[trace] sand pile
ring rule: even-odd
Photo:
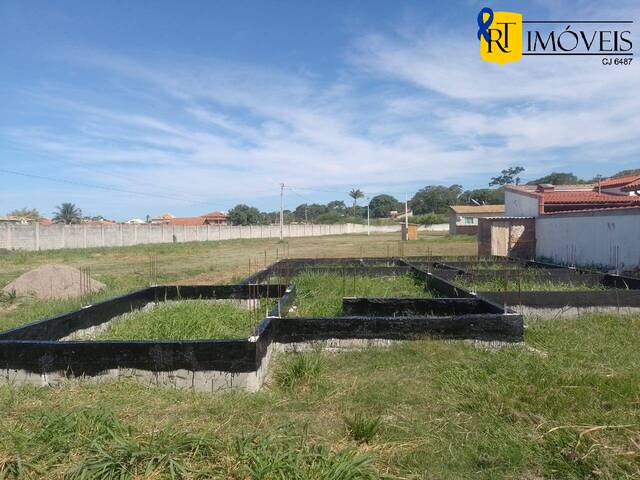
[[[106,286],[104,284],[93,279],[83,280],[83,276],[80,270],[70,266],[59,264],[48,264],[25,273],[3,288],[4,293],[10,293],[14,292],[18,296],[32,296],[42,299],[55,299],[77,297],[81,297],[84,283],[86,289],[92,292],[97,292]]]

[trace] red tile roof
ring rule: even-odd
[[[202,215],[199,217],[210,218],[214,218],[225,219],[228,217],[222,212],[218,211],[214,211]]]
[[[190,226],[196,226],[205,224],[205,217],[177,217],[175,218],[168,219],[167,223],[171,225]]]
[[[631,210],[636,210],[640,211],[640,205],[627,205],[623,206],[614,206],[599,208],[592,208],[572,209],[549,212],[544,213],[545,216],[550,215],[557,215],[573,213],[580,213],[603,212],[613,212]]]
[[[640,197],[600,193],[593,191],[555,191],[551,192],[543,192],[538,194],[542,196],[544,204],[611,204],[609,203],[619,204],[640,203]]]
[[[640,191],[640,178],[639,176],[637,180],[633,182],[628,184],[621,189],[624,191],[629,191],[631,192],[636,191]]]
[[[634,183],[640,180],[640,174],[630,175],[621,177],[611,178],[601,181],[600,184],[602,187],[609,188],[624,186],[630,183]]]

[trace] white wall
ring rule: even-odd
[[[505,217],[537,217],[539,214],[539,199],[535,197],[507,189],[505,191]]]
[[[112,225],[55,225],[43,226],[36,224],[29,225],[0,225],[0,249],[31,250],[51,250],[67,248],[81,248],[127,246],[140,244],[177,243],[196,241],[211,241],[237,239],[279,238],[280,230],[279,225],[233,226],[210,225],[192,226],[116,224]],[[368,226],[359,224],[310,225],[284,225],[283,237],[298,237],[366,233]],[[400,231],[400,224],[384,226],[370,226],[371,233],[391,233]],[[420,230],[444,232],[448,231],[448,224],[420,227]]]
[[[553,259],[556,262],[574,264],[581,266],[605,266],[612,269],[617,268],[622,270],[640,267],[640,209],[612,212],[589,212],[540,216],[536,220],[536,255]]]

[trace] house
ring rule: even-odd
[[[171,225],[180,226],[197,226],[206,225],[206,221],[204,217],[176,217],[169,220],[167,224]]]
[[[222,212],[218,211],[214,211],[201,215],[200,217],[204,218],[206,224],[215,225],[226,225],[228,222],[228,218],[226,214]]]
[[[640,174],[608,179],[593,184],[556,186],[547,184],[533,186],[507,186],[505,192],[505,216],[501,219],[482,219],[479,226],[479,254],[516,255],[526,258],[545,258],[557,263],[606,269],[618,272],[630,271],[640,268],[640,181]]]
[[[26,225],[33,222],[33,220],[25,217],[21,217],[9,215],[5,216],[0,216],[0,224],[17,225]]]
[[[152,224],[169,224],[172,219],[176,218],[175,216],[169,213],[166,213],[162,215],[157,217],[153,217],[150,222]]]
[[[131,218],[124,223],[129,224],[145,224],[146,222],[146,221],[139,218]]]
[[[458,234],[467,234],[474,235],[477,233],[478,219],[489,217],[500,217],[504,215],[505,209],[504,205],[453,205],[449,207],[449,233],[453,235]]]
[[[227,225],[227,216],[222,212],[214,211],[195,217],[175,217],[169,214],[166,214],[161,217],[162,221],[155,222],[153,218],[151,223],[161,223],[170,225],[183,226],[221,225]]]
[[[507,186],[505,190],[505,215],[509,217],[536,217],[543,214],[556,212],[610,208],[640,205],[640,197],[637,186],[640,181],[640,176],[606,180],[596,184],[555,186],[548,184],[543,184],[535,186]]]

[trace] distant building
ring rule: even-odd
[[[222,212],[218,211],[214,211],[202,215],[199,217],[205,218],[206,224],[217,225],[226,225],[228,222],[228,218],[226,214]]]
[[[623,177],[606,179],[594,184],[582,185],[569,185],[505,186],[505,214],[503,218],[482,220],[479,254],[506,255],[517,255],[526,258],[545,258],[558,263],[610,269],[618,272],[631,271],[640,267],[640,175],[631,175]]]
[[[454,205],[449,207],[449,232],[451,235],[462,234],[476,235],[477,231],[479,218],[496,217],[504,216],[505,210],[505,205],[483,205],[479,206],[473,205]]]
[[[139,218],[133,218],[128,220],[124,223],[129,224],[144,224],[148,223],[146,221]]]
[[[176,217],[168,213],[150,220],[152,224],[162,224],[182,226],[218,225],[227,225],[228,222],[227,215],[219,211],[214,211],[195,217]]]
[[[21,217],[8,215],[9,216],[0,216],[0,224],[19,225],[26,225],[35,221],[33,220],[25,217]]]
[[[170,225],[191,226],[195,226],[206,225],[204,217],[177,217],[170,219],[167,223]]]
[[[511,217],[535,217],[545,214],[561,212],[613,208],[640,205],[640,175],[604,180],[597,184],[573,185],[560,185],[542,184],[535,186],[507,186],[505,192],[505,215]]]
[[[176,218],[175,216],[169,213],[166,213],[162,215],[157,217],[153,217],[150,222],[152,224],[169,224],[172,219]]]

